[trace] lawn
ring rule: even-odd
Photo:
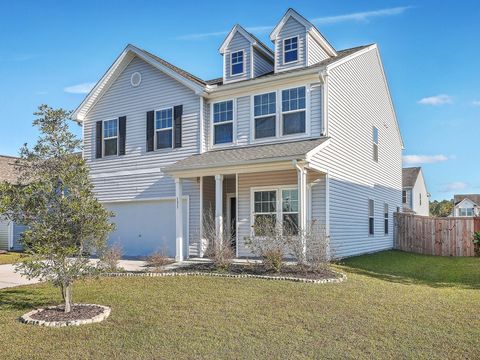
[[[17,261],[18,261],[21,256],[21,254],[20,253],[8,252],[10,253],[0,254],[0,265],[7,264],[11,264],[16,262]]]
[[[43,284],[0,290],[0,346],[2,359],[37,359],[44,358],[67,359],[156,359],[283,358],[383,358],[480,358],[480,259],[453,259],[426,257],[396,252],[386,252],[349,259],[336,268],[347,273],[348,279],[345,283],[321,285],[262,280],[195,277],[157,278],[106,278],[83,281],[75,288],[74,294],[76,302],[91,302],[109,305],[113,308],[110,318],[103,323],[74,328],[49,329],[23,325],[17,321],[18,316],[33,308],[60,301],[60,296],[51,286]]]

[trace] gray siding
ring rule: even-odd
[[[324,60],[330,57],[316,40],[309,34],[307,34],[307,40],[308,44],[307,48],[308,53],[307,58],[307,66],[312,65]]]
[[[311,189],[310,191],[311,195],[310,212],[310,217],[313,222],[317,225],[325,226],[326,222],[326,186],[325,175],[319,175],[317,179],[311,184]]]
[[[251,55],[252,47],[249,41],[241,34],[237,31],[230,42],[224,54],[224,83],[227,83],[242,80],[251,79]],[[231,53],[236,52],[241,50],[245,51],[244,52],[244,74],[231,76]]]
[[[329,135],[332,139],[331,144],[314,156],[314,162],[330,171],[330,230],[332,249],[335,255],[341,257],[393,248],[393,224],[392,213],[401,205],[402,174],[401,151],[401,143],[380,61],[376,50],[372,50],[331,70],[329,78],[329,114],[328,123]],[[375,236],[368,236],[368,198],[375,200]],[[372,126],[379,128],[379,163],[373,161],[372,138]],[[389,235],[384,235],[383,218],[384,202],[389,204]]]
[[[294,18],[290,17],[282,28],[277,37],[275,41],[275,62],[276,72],[280,72],[286,70],[298,67],[306,66],[306,45],[307,37],[306,28],[296,20]],[[295,62],[284,64],[283,54],[284,40],[295,36],[298,36],[298,60]]]
[[[317,137],[321,135],[322,127],[322,86],[319,84],[312,84],[310,91],[310,112],[311,134],[312,137]]]
[[[259,76],[273,71],[274,70],[274,66],[273,62],[258,51],[254,49],[253,54],[254,74],[254,78]]]

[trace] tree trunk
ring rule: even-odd
[[[71,310],[71,299],[72,285],[70,284],[66,285],[62,285],[62,294],[65,305],[65,309],[64,311],[65,313],[69,313]]]

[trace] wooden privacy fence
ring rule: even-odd
[[[472,241],[474,232],[480,230],[480,218],[466,217],[436,218],[400,213],[396,213],[394,217],[395,221],[395,248],[400,250],[422,254],[441,256],[474,256],[474,246]]]

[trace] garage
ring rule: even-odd
[[[106,208],[115,213],[115,217],[111,220],[116,224],[116,229],[109,235],[109,245],[117,245],[121,246],[124,257],[132,257],[147,256],[157,251],[163,251],[170,257],[175,257],[176,241],[175,199],[166,199],[166,200],[144,201],[133,201],[104,204]],[[184,229],[184,254],[188,256],[187,250],[188,246],[188,199],[184,199],[183,203],[184,209],[184,217],[183,221]]]

